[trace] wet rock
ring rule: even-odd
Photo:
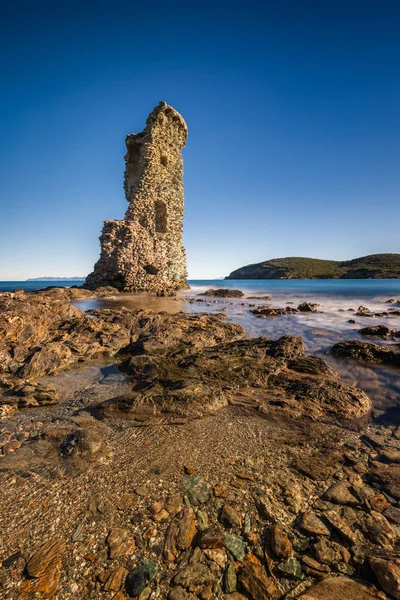
[[[91,431],[88,429],[76,429],[72,431],[65,437],[60,446],[61,453],[65,456],[77,455],[94,454],[96,453],[101,449],[102,441],[95,432]]]
[[[173,561],[177,555],[179,551],[189,548],[196,534],[196,521],[194,513],[191,508],[184,508],[170,524],[166,532],[163,551],[165,559],[169,561]]]
[[[133,552],[135,546],[135,542],[130,530],[115,528],[111,529],[107,537],[107,542],[109,550],[109,557],[112,559],[127,555]]]
[[[153,559],[145,559],[142,564],[128,574],[126,578],[125,585],[128,595],[133,597],[138,596],[144,591],[148,584],[152,582],[158,572],[159,566]]]
[[[199,294],[201,296],[215,297],[226,298],[240,298],[244,296],[244,294],[241,290],[222,288],[215,289],[210,289],[203,293]]]
[[[180,514],[179,525],[176,538],[176,544],[179,549],[184,549],[188,548],[191,544],[196,534],[196,520],[194,512],[191,508],[187,508],[182,510]]]
[[[387,338],[398,333],[396,329],[391,329],[385,325],[377,325],[375,326],[371,326],[360,329],[359,332],[361,335],[368,336],[376,336],[380,337]]]
[[[400,550],[390,551],[375,550],[369,555],[368,559],[369,565],[376,576],[383,590],[390,596],[397,600],[400,600]]]
[[[239,578],[242,587],[253,600],[273,600],[279,597],[280,593],[277,588],[274,580],[268,577],[260,561],[252,554],[248,554],[244,562],[243,567],[240,571]]]
[[[306,302],[302,303],[297,307],[300,312],[314,312],[314,313],[318,311],[318,304],[314,304],[309,302]]]
[[[395,366],[400,366],[400,352],[368,342],[362,342],[357,340],[341,341],[334,345],[331,350],[334,355],[345,358],[350,358],[362,362],[378,364],[392,364]]]
[[[43,545],[31,556],[26,565],[26,571],[28,575],[34,579],[22,581],[21,590],[28,593],[37,595],[40,597],[51,598],[57,591],[61,574],[61,556],[65,551],[66,545],[64,540],[58,538],[49,541]]]
[[[117,592],[122,589],[125,579],[128,573],[127,569],[120,567],[116,569],[109,572],[103,587],[104,591],[112,591]]]
[[[269,317],[286,315],[288,312],[292,312],[284,308],[275,308],[268,306],[260,306],[262,307],[257,307],[251,310],[250,312],[256,316],[259,317]]]
[[[199,417],[227,406],[230,399],[237,398],[237,393],[259,387],[260,410],[264,413],[290,415],[295,418],[305,415],[315,418],[327,415],[349,419],[357,418],[369,412],[371,405],[369,398],[360,390],[345,385],[321,358],[304,356],[304,345],[302,339],[287,335],[275,341],[261,338],[231,342],[204,349],[196,353],[175,353],[173,357],[149,356],[138,356],[131,360],[132,376],[136,382],[132,393],[103,402],[94,409],[101,416],[107,416],[127,414],[140,419],[152,418],[156,415],[172,415],[190,417]]]
[[[299,596],[299,600],[376,600],[381,597],[375,588],[365,583],[357,582],[352,580],[347,577],[337,577],[326,579],[308,589],[305,593]]]

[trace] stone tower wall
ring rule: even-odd
[[[187,140],[187,127],[179,113],[165,103],[160,103],[148,117],[143,133],[127,135],[126,144],[124,191],[129,204],[123,221],[105,221],[101,238],[101,256],[85,283],[90,287],[102,285],[112,285],[123,291],[146,291],[162,293],[187,286],[186,256],[182,241],[184,201],[182,149]]]

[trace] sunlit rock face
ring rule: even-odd
[[[106,220],[100,237],[101,253],[92,273],[86,278],[86,285],[91,288],[108,285],[115,287],[120,291],[135,292],[144,291],[162,294],[187,287],[186,256],[182,241],[184,202],[183,169],[182,149],[185,145],[187,137],[187,126],[181,115],[165,102],[161,102],[147,118],[145,129],[141,133],[127,135],[126,143],[124,190],[129,206],[123,220]]]

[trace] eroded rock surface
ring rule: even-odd
[[[196,351],[184,347],[182,351],[177,350],[167,355],[148,354],[132,357],[128,364],[135,383],[132,394],[110,400],[98,407],[99,413],[105,415],[119,412],[142,418],[165,414],[189,417],[198,417],[236,402],[250,402],[265,414],[282,414],[297,417],[306,415],[315,419],[323,415],[351,419],[360,417],[368,413],[371,407],[370,400],[361,390],[345,385],[322,359],[305,355],[302,339],[287,335],[275,341],[264,338],[234,341],[227,344],[219,344]]]
[[[400,351],[368,342],[363,342],[356,340],[350,340],[348,341],[343,341],[336,344],[332,347],[332,353],[339,357],[355,359],[362,362],[380,364],[382,363],[391,364],[395,366],[400,366]]]

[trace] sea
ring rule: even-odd
[[[189,280],[190,289],[172,298],[158,298],[140,294],[104,299],[100,298],[78,301],[73,304],[85,310],[123,305],[132,308],[144,308],[177,312],[224,314],[229,321],[238,323],[245,328],[247,337],[265,336],[272,339],[288,334],[303,337],[307,353],[323,357],[339,373],[343,380],[364,390],[373,400],[376,418],[400,423],[400,372],[395,367],[378,365],[365,365],[348,360],[338,359],[331,354],[331,347],[341,340],[355,339],[377,343],[400,350],[399,341],[364,337],[359,334],[360,329],[369,325],[384,324],[391,328],[400,330],[400,316],[390,315],[390,308],[400,308],[400,279],[312,280]],[[305,301],[319,304],[317,313],[298,313],[259,319],[250,312],[254,306],[267,305],[274,307],[296,306]],[[82,285],[82,280],[58,280],[54,281],[34,281],[0,282],[0,292],[18,290],[33,291],[50,286],[63,286]],[[242,290],[244,298],[230,298],[224,299],[201,296],[209,288],[225,288]],[[380,317],[362,317],[354,315],[360,306],[364,306],[375,312],[388,312],[390,316]],[[255,296],[270,296],[272,300],[250,299]]]

